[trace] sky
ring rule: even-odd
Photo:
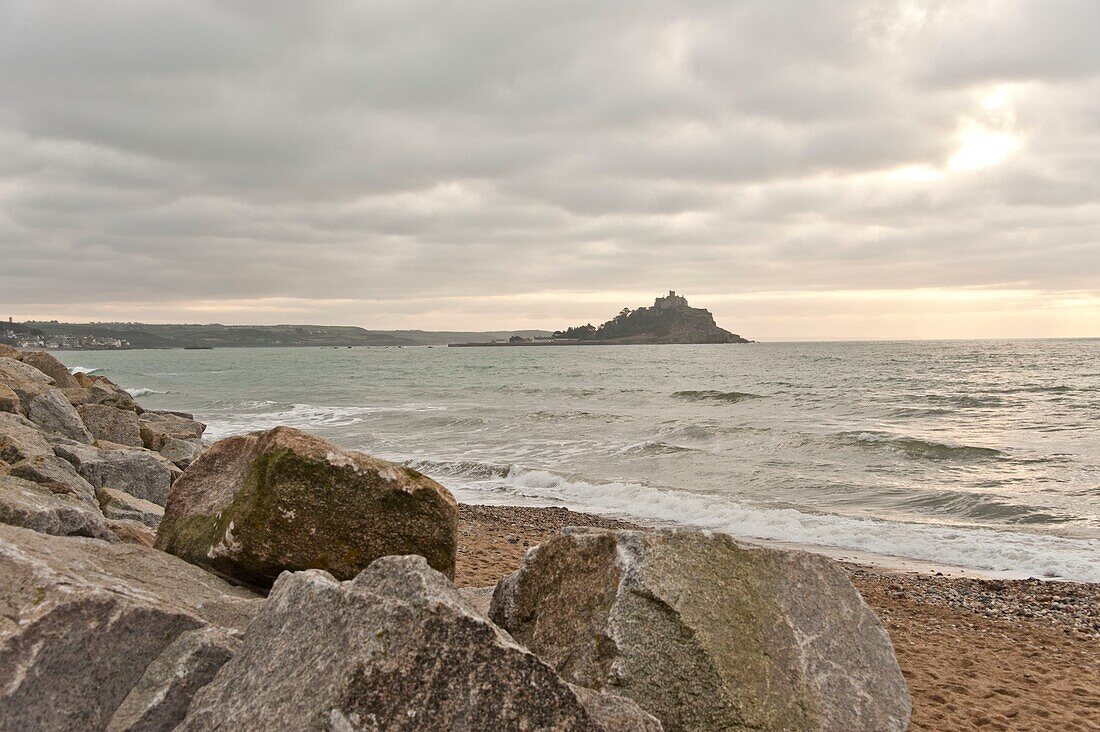
[[[24,320],[349,324],[381,329],[549,329],[604,319],[673,288],[714,313],[720,326],[754,339],[1100,336],[1100,3],[1095,0],[793,1],[773,0],[335,1],[315,4],[291,0],[3,0],[0,4],[0,315]]]

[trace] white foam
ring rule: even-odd
[[[947,526],[808,513],[794,509],[746,504],[722,496],[659,489],[625,482],[595,484],[571,480],[546,471],[512,470],[505,478],[446,484],[460,500],[473,503],[556,504],[587,512],[633,517],[643,521],[669,522],[722,532],[737,536],[853,550],[987,571],[1005,572],[1017,575],[1100,582],[1100,540],[1077,539],[980,528]]]
[[[87,375],[97,373],[103,369],[96,367],[91,367],[75,366],[69,368],[70,374],[76,374],[78,373]]]
[[[303,404],[277,405],[273,402],[253,403],[253,407],[268,407],[268,410],[249,414],[239,412],[225,418],[206,414],[207,428],[203,436],[208,439],[218,439],[237,434],[270,429],[279,426],[286,426],[304,429],[323,427],[328,428],[344,427],[362,423],[369,414],[384,412],[419,412],[444,410],[444,407],[414,404],[397,406],[350,406],[340,407]],[[269,409],[273,406],[282,407],[277,409]]]
[[[140,388],[128,388],[124,390],[133,398],[151,395],[160,395],[169,393],[170,392],[156,390],[149,388],[138,387]]]

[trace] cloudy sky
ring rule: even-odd
[[[0,4],[0,310],[19,319],[341,323],[377,328],[548,328],[603,318],[673,287],[713,311],[725,327],[754,338],[1100,335],[1100,1],[946,0],[941,2],[724,0],[387,1],[3,0]]]

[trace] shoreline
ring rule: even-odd
[[[994,579],[939,573],[932,569],[889,568],[841,559],[841,565],[889,633],[914,703],[911,730],[950,732],[960,729],[1093,731],[1100,712],[1100,584],[1029,579]],[[643,528],[629,521],[553,507],[504,506],[460,503],[459,546],[455,580],[459,587],[484,589],[518,567],[526,550],[569,525],[615,528]]]

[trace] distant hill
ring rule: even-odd
[[[55,344],[64,347],[106,347],[101,344],[119,341],[121,348],[196,348],[337,346],[403,346],[446,345],[453,342],[474,339],[505,340],[515,335],[525,338],[547,337],[550,331],[529,330],[480,332],[438,332],[417,330],[373,331],[350,326],[290,325],[265,326],[208,324],[156,324],[109,322],[99,323],[63,323],[55,321],[33,321],[22,324],[2,324],[19,326],[20,333],[33,331],[41,339],[44,346]]]

